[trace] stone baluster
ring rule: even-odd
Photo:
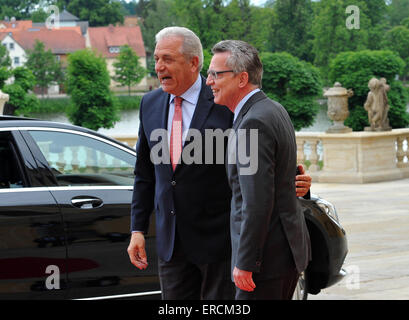
[[[403,149],[403,143],[405,139],[405,137],[404,136],[401,136],[397,137],[397,154],[396,152],[397,160],[397,167],[402,167],[404,163],[403,161],[405,156],[405,153]]]
[[[319,157],[317,148],[318,146],[319,140],[309,140],[308,142],[310,146],[311,153],[310,154],[309,161],[310,159],[310,165],[308,169],[311,172],[315,172],[319,170],[319,166],[318,163]]]
[[[297,165],[299,164],[303,164],[304,166],[305,161],[305,157],[304,148],[305,140],[301,139],[297,139]]]

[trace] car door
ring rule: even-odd
[[[69,298],[91,298],[105,296],[117,296],[125,294],[134,294],[142,296],[149,296],[153,293],[157,294],[159,289],[156,261],[155,240],[152,234],[147,236],[147,252],[151,262],[148,270],[140,271],[131,264],[126,250],[130,240],[130,206],[133,188],[135,157],[134,151],[110,140],[88,133],[72,130],[54,129],[28,130],[27,136],[39,149],[32,154],[41,161],[47,163],[58,185],[49,189],[60,206],[67,235],[68,261],[75,259],[75,265],[68,271]]]
[[[44,184],[45,181],[22,136],[17,128],[0,128],[0,299],[41,299],[64,298],[66,293],[66,250],[64,242],[64,233],[60,211],[53,196]]]

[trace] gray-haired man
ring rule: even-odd
[[[291,299],[300,273],[307,267],[310,257],[310,244],[308,230],[297,200],[294,183],[296,164],[296,143],[294,129],[286,110],[278,103],[271,100],[260,90],[263,68],[256,49],[242,41],[227,40],[220,42],[213,47],[213,57],[209,67],[207,83],[212,88],[215,103],[227,106],[234,114],[233,131],[245,134],[237,134],[229,139],[229,152],[235,149],[233,161],[228,162],[228,178],[232,191],[231,214],[232,266],[232,277],[238,289],[236,293],[236,299]],[[249,155],[255,158],[257,171],[249,173],[245,171],[245,166],[240,161],[240,144],[245,144],[243,150],[252,150],[251,143],[256,143],[256,154]],[[257,139],[251,140],[252,131],[257,133]]]

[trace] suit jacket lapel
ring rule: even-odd
[[[198,101],[193,116],[191,123],[190,128],[200,130],[203,126],[206,119],[213,105],[213,95],[211,89],[205,84],[205,80],[201,75],[202,81],[202,86]]]
[[[158,101],[158,119],[160,119],[160,125],[159,129],[169,130],[171,130],[167,128],[168,123],[169,105],[170,94],[163,92]],[[163,143],[164,148],[166,148],[166,149],[162,151],[164,152],[170,156],[170,151],[168,142],[168,138],[166,137],[165,141]],[[167,165],[169,172],[171,176],[173,173],[173,169],[171,164],[170,163]]]

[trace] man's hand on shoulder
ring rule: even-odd
[[[301,197],[305,196],[308,192],[311,186],[311,182],[312,180],[311,176],[305,173],[305,169],[302,165],[298,165],[298,170],[299,174],[296,175],[295,183],[296,187],[296,193],[297,197]]]

